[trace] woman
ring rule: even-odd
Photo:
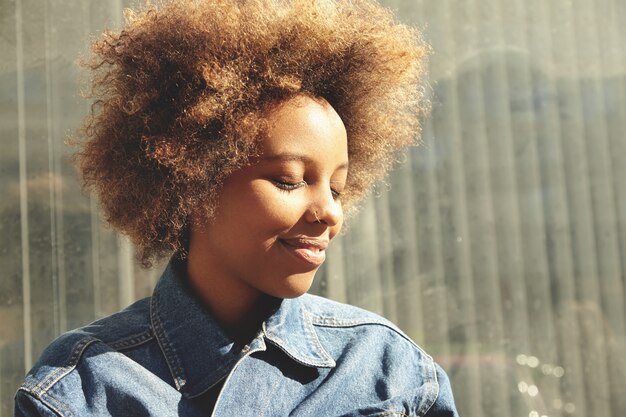
[[[127,24],[120,33],[108,32],[93,44],[94,95],[97,99],[87,120],[78,160],[86,185],[98,193],[107,222],[133,240],[145,265],[174,253],[153,294],[116,314],[61,336],[48,347],[16,395],[16,415],[105,416],[425,416],[457,416],[445,373],[394,325],[372,313],[306,294],[327,248],[342,227],[344,210],[350,210],[385,173],[397,152],[413,142],[419,129],[416,116],[425,109],[419,87],[427,48],[414,30],[394,22],[389,13],[371,1],[177,0],[127,16]]]

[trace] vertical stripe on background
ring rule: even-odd
[[[448,72],[438,75],[435,96],[440,103],[440,109],[445,111],[433,112],[433,134],[437,153],[442,156],[436,169],[438,186],[442,197],[440,200],[442,248],[444,253],[444,276],[451,295],[449,306],[450,328],[456,349],[456,357],[459,363],[456,378],[460,381],[474,381],[469,384],[459,384],[454,391],[467,415],[482,415],[481,369],[479,365],[479,355],[476,304],[469,239],[469,225],[467,215],[466,181],[463,152],[461,116],[463,110],[457,95],[458,85],[453,70]],[[467,17],[458,14],[457,4],[452,0],[428,2],[427,7],[431,9],[442,30],[442,37],[438,46],[452,57],[465,53],[457,49],[455,30],[459,28],[458,22],[467,22]]]
[[[51,275],[53,294],[53,306],[54,326],[55,334],[67,330],[61,324],[64,307],[59,301],[64,299],[59,289],[64,286],[59,284],[60,280],[58,233],[58,222],[62,209],[59,205],[58,194],[62,185],[62,180],[58,168],[58,163],[55,148],[54,121],[53,78],[51,64],[53,47],[51,37],[51,25],[52,25],[49,0],[45,0],[44,5],[45,12],[44,49],[46,92],[46,123],[48,154],[49,203],[50,207],[50,249],[52,253],[51,260]]]
[[[100,272],[101,267],[100,260],[100,217],[96,199],[93,195],[89,199],[91,211],[90,216],[91,220],[90,225],[91,225],[92,275],[94,304],[93,308],[95,317],[99,317],[103,314],[102,305],[101,275]]]
[[[624,155],[626,155],[626,142],[624,138],[626,130],[626,120],[624,116],[626,103],[626,81],[624,76],[626,64],[626,46],[624,28],[626,20],[626,9],[622,0],[611,0],[607,6],[607,15],[611,17],[610,22],[605,29],[610,31],[611,47],[610,62],[610,76],[613,81],[606,97],[606,108],[610,122],[610,152],[612,161],[614,185],[614,191],[616,198],[616,209],[619,234],[622,283],[625,293],[621,297],[626,300],[626,259],[626,163],[624,163]]]
[[[576,411],[583,415],[608,416],[609,404],[604,400],[608,397],[606,353],[606,345],[604,335],[594,310],[599,306],[599,289],[598,262],[595,249],[593,215],[591,204],[591,182],[589,167],[589,157],[585,145],[585,129],[589,115],[585,115],[582,105],[581,83],[587,75],[577,49],[579,41],[586,45],[583,39],[589,35],[587,27],[575,27],[574,5],[570,3],[550,4],[550,14],[553,30],[556,29],[555,36],[554,60],[562,74],[561,79],[557,81],[561,129],[561,148],[564,159],[565,177],[565,186],[571,222],[570,228],[574,269],[573,274],[576,290],[575,298],[570,305],[579,324],[581,338],[578,343],[580,347],[585,371],[584,386],[586,409]]]
[[[24,65],[22,5],[22,0],[16,0],[15,16],[16,22],[16,47],[18,114],[19,171],[20,207],[21,236],[22,276],[23,320],[24,348],[24,367],[26,372],[32,365],[32,333],[31,310],[30,265],[28,209],[28,196],[26,160],[26,139],[25,135],[26,127],[25,117],[24,74]]]
[[[119,290],[118,297],[118,301],[120,308],[126,307],[136,300],[136,296],[134,292],[134,250],[132,245],[126,236],[118,236],[117,242],[118,246],[117,261],[118,259],[118,286]]]

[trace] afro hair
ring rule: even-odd
[[[301,94],[325,99],[341,117],[347,130],[350,165],[346,188],[341,198],[345,209],[350,211],[386,173],[400,151],[418,140],[420,132],[419,117],[430,109],[424,95],[425,58],[430,50],[416,29],[396,22],[391,12],[370,0],[177,0],[145,5],[137,12],[126,10],[126,23],[120,31],[107,31],[91,44],[92,55],[83,63],[91,70],[90,96],[94,102],[79,135],[76,159],[86,188],[97,193],[107,223],[132,239],[143,265],[185,249],[191,213],[202,207],[206,219],[211,218],[222,181],[232,172],[249,163],[266,128],[265,116],[271,106]]]

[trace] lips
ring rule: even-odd
[[[325,260],[325,252],[328,245],[329,241],[324,239],[319,239],[300,237],[294,238],[285,238],[279,239],[279,242],[284,249],[296,258],[312,266],[320,266]]]

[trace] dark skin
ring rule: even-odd
[[[280,299],[297,297],[305,293],[311,286],[315,273],[325,259],[325,252],[329,243],[340,231],[343,221],[343,212],[340,195],[345,186],[348,167],[347,136],[343,123],[333,108],[325,101],[304,96],[299,96],[275,107],[267,116],[270,126],[267,137],[262,140],[260,157],[250,165],[232,174],[223,184],[214,217],[208,222],[194,221],[191,232],[187,271],[191,285],[228,335],[235,341],[246,344],[255,336],[261,324]]]

